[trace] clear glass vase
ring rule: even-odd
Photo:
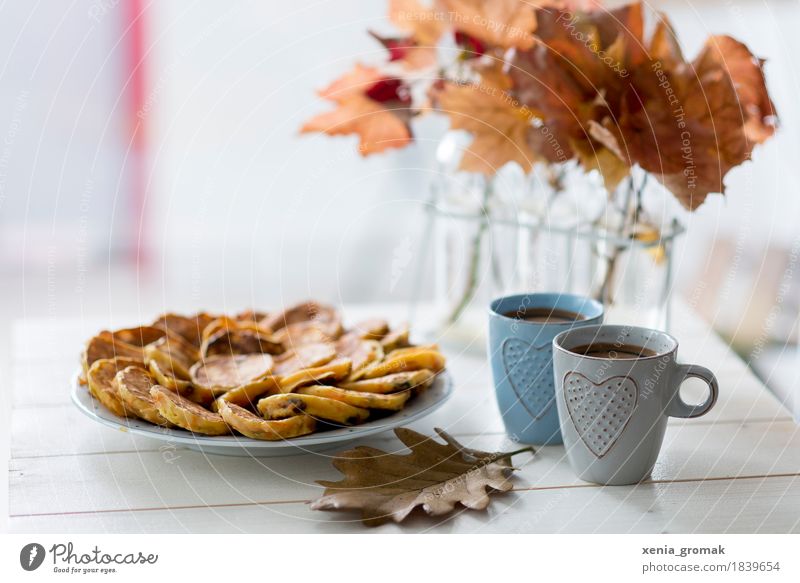
[[[646,199],[665,200],[666,193],[644,173],[636,171],[612,193],[607,192],[598,174],[585,172],[573,163],[551,166],[538,164],[529,175],[511,163],[490,178],[457,170],[461,155],[471,137],[459,132],[449,132],[437,151],[437,175],[430,207],[435,270],[434,311],[426,319],[429,337],[443,343],[483,350],[485,342],[486,312],[490,300],[501,295],[522,292],[556,292],[582,294],[601,300],[606,307],[608,323],[632,323],[664,329],[669,327],[669,302],[672,289],[672,251],[675,238],[683,232],[680,224],[661,208],[661,213],[644,212]]]
[[[518,287],[523,291],[573,293],[587,295],[591,285],[594,262],[590,235],[597,218],[601,216],[605,207],[607,196],[598,175],[584,173],[574,162],[561,165],[536,167],[530,178],[537,194],[531,204],[526,204],[517,216],[517,220],[521,227],[520,236],[520,255],[518,259]]]
[[[585,173],[578,167],[566,167],[566,177],[559,183],[560,193],[550,199],[544,220],[522,220],[527,252],[520,258],[520,271],[527,274],[523,281],[525,290],[571,293],[590,296],[602,302],[606,309],[606,323],[633,324],[667,330],[670,326],[670,302],[673,285],[673,249],[676,240],[684,231],[678,219],[679,206],[663,187],[638,168],[612,192],[607,192],[598,173]]]
[[[462,132],[449,132],[437,150],[437,174],[432,202],[435,279],[435,308],[430,323],[432,327],[431,334],[439,342],[483,350],[485,329],[486,307],[492,298],[514,289],[519,255],[519,226],[514,220],[514,206],[507,193],[519,193],[525,182],[525,173],[510,166],[491,178],[457,170],[463,151],[471,138]]]
[[[667,190],[641,169],[635,168],[630,175],[611,193],[603,212],[592,225],[592,253],[595,265],[592,271],[591,295],[606,305],[606,321],[612,323],[630,323],[666,330],[670,327],[670,302],[673,285],[673,251],[676,239],[685,231],[678,219],[679,207]]]

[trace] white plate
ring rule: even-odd
[[[453,392],[452,379],[446,371],[438,375],[429,389],[410,400],[404,409],[389,416],[352,427],[339,428],[281,441],[261,441],[237,435],[223,436],[206,436],[179,429],[162,428],[138,419],[126,419],[118,417],[99,404],[78,381],[80,371],[73,376],[71,399],[83,413],[95,421],[115,429],[183,446],[210,454],[264,457],[295,455],[304,452],[322,451],[339,447],[348,442],[408,424],[430,414],[443,405]]]

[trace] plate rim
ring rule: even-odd
[[[72,402],[82,414],[102,425],[123,432],[153,439],[195,447],[204,447],[275,449],[293,448],[302,450],[306,446],[313,446],[350,441],[379,434],[416,421],[431,414],[443,406],[454,394],[454,383],[448,369],[438,373],[433,383],[443,383],[441,397],[425,408],[405,417],[381,425],[364,427],[365,424],[352,427],[345,432],[332,435],[328,432],[304,436],[276,441],[258,440],[241,435],[219,436],[204,436],[181,429],[176,430],[187,434],[175,434],[176,429],[162,428],[152,424],[153,430],[146,429],[129,425],[126,420],[102,416],[83,401],[80,392],[85,390],[91,403],[98,408],[103,406],[78,382],[83,373],[80,368],[72,375],[70,397]],[[378,421],[387,421],[394,416],[390,415]]]

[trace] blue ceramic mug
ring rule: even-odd
[[[530,293],[507,296],[496,299],[490,304],[488,348],[497,400],[507,433],[512,439],[525,443],[545,445],[562,443],[554,386],[552,341],[556,335],[571,328],[603,323],[603,306],[598,302],[583,296],[553,293]]]

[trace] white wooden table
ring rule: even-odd
[[[68,378],[75,369],[81,343],[105,323],[53,320],[19,322],[14,330],[13,407],[9,485],[9,526],[12,532],[364,532],[356,515],[311,511],[306,502],[321,494],[315,480],[339,477],[323,454],[260,459],[210,456],[105,428],[82,416],[69,401]],[[650,482],[628,487],[601,487],[581,482],[572,474],[561,446],[539,448],[535,456],[516,456],[517,473],[514,492],[496,496],[487,512],[463,510],[445,518],[414,517],[405,524],[380,526],[378,532],[721,532],[800,532],[800,430],[771,394],[721,341],[684,307],[677,306],[674,332],[681,342],[680,359],[707,365],[720,379],[720,400],[712,412],[697,420],[671,420],[661,455]],[[445,407],[411,427],[429,434],[434,426],[445,428],[467,446],[492,451],[515,447],[504,434],[484,357],[450,352],[448,366],[456,382],[456,394]],[[402,448],[392,435],[362,441],[388,451]],[[684,398],[700,401],[701,387],[686,383]]]

